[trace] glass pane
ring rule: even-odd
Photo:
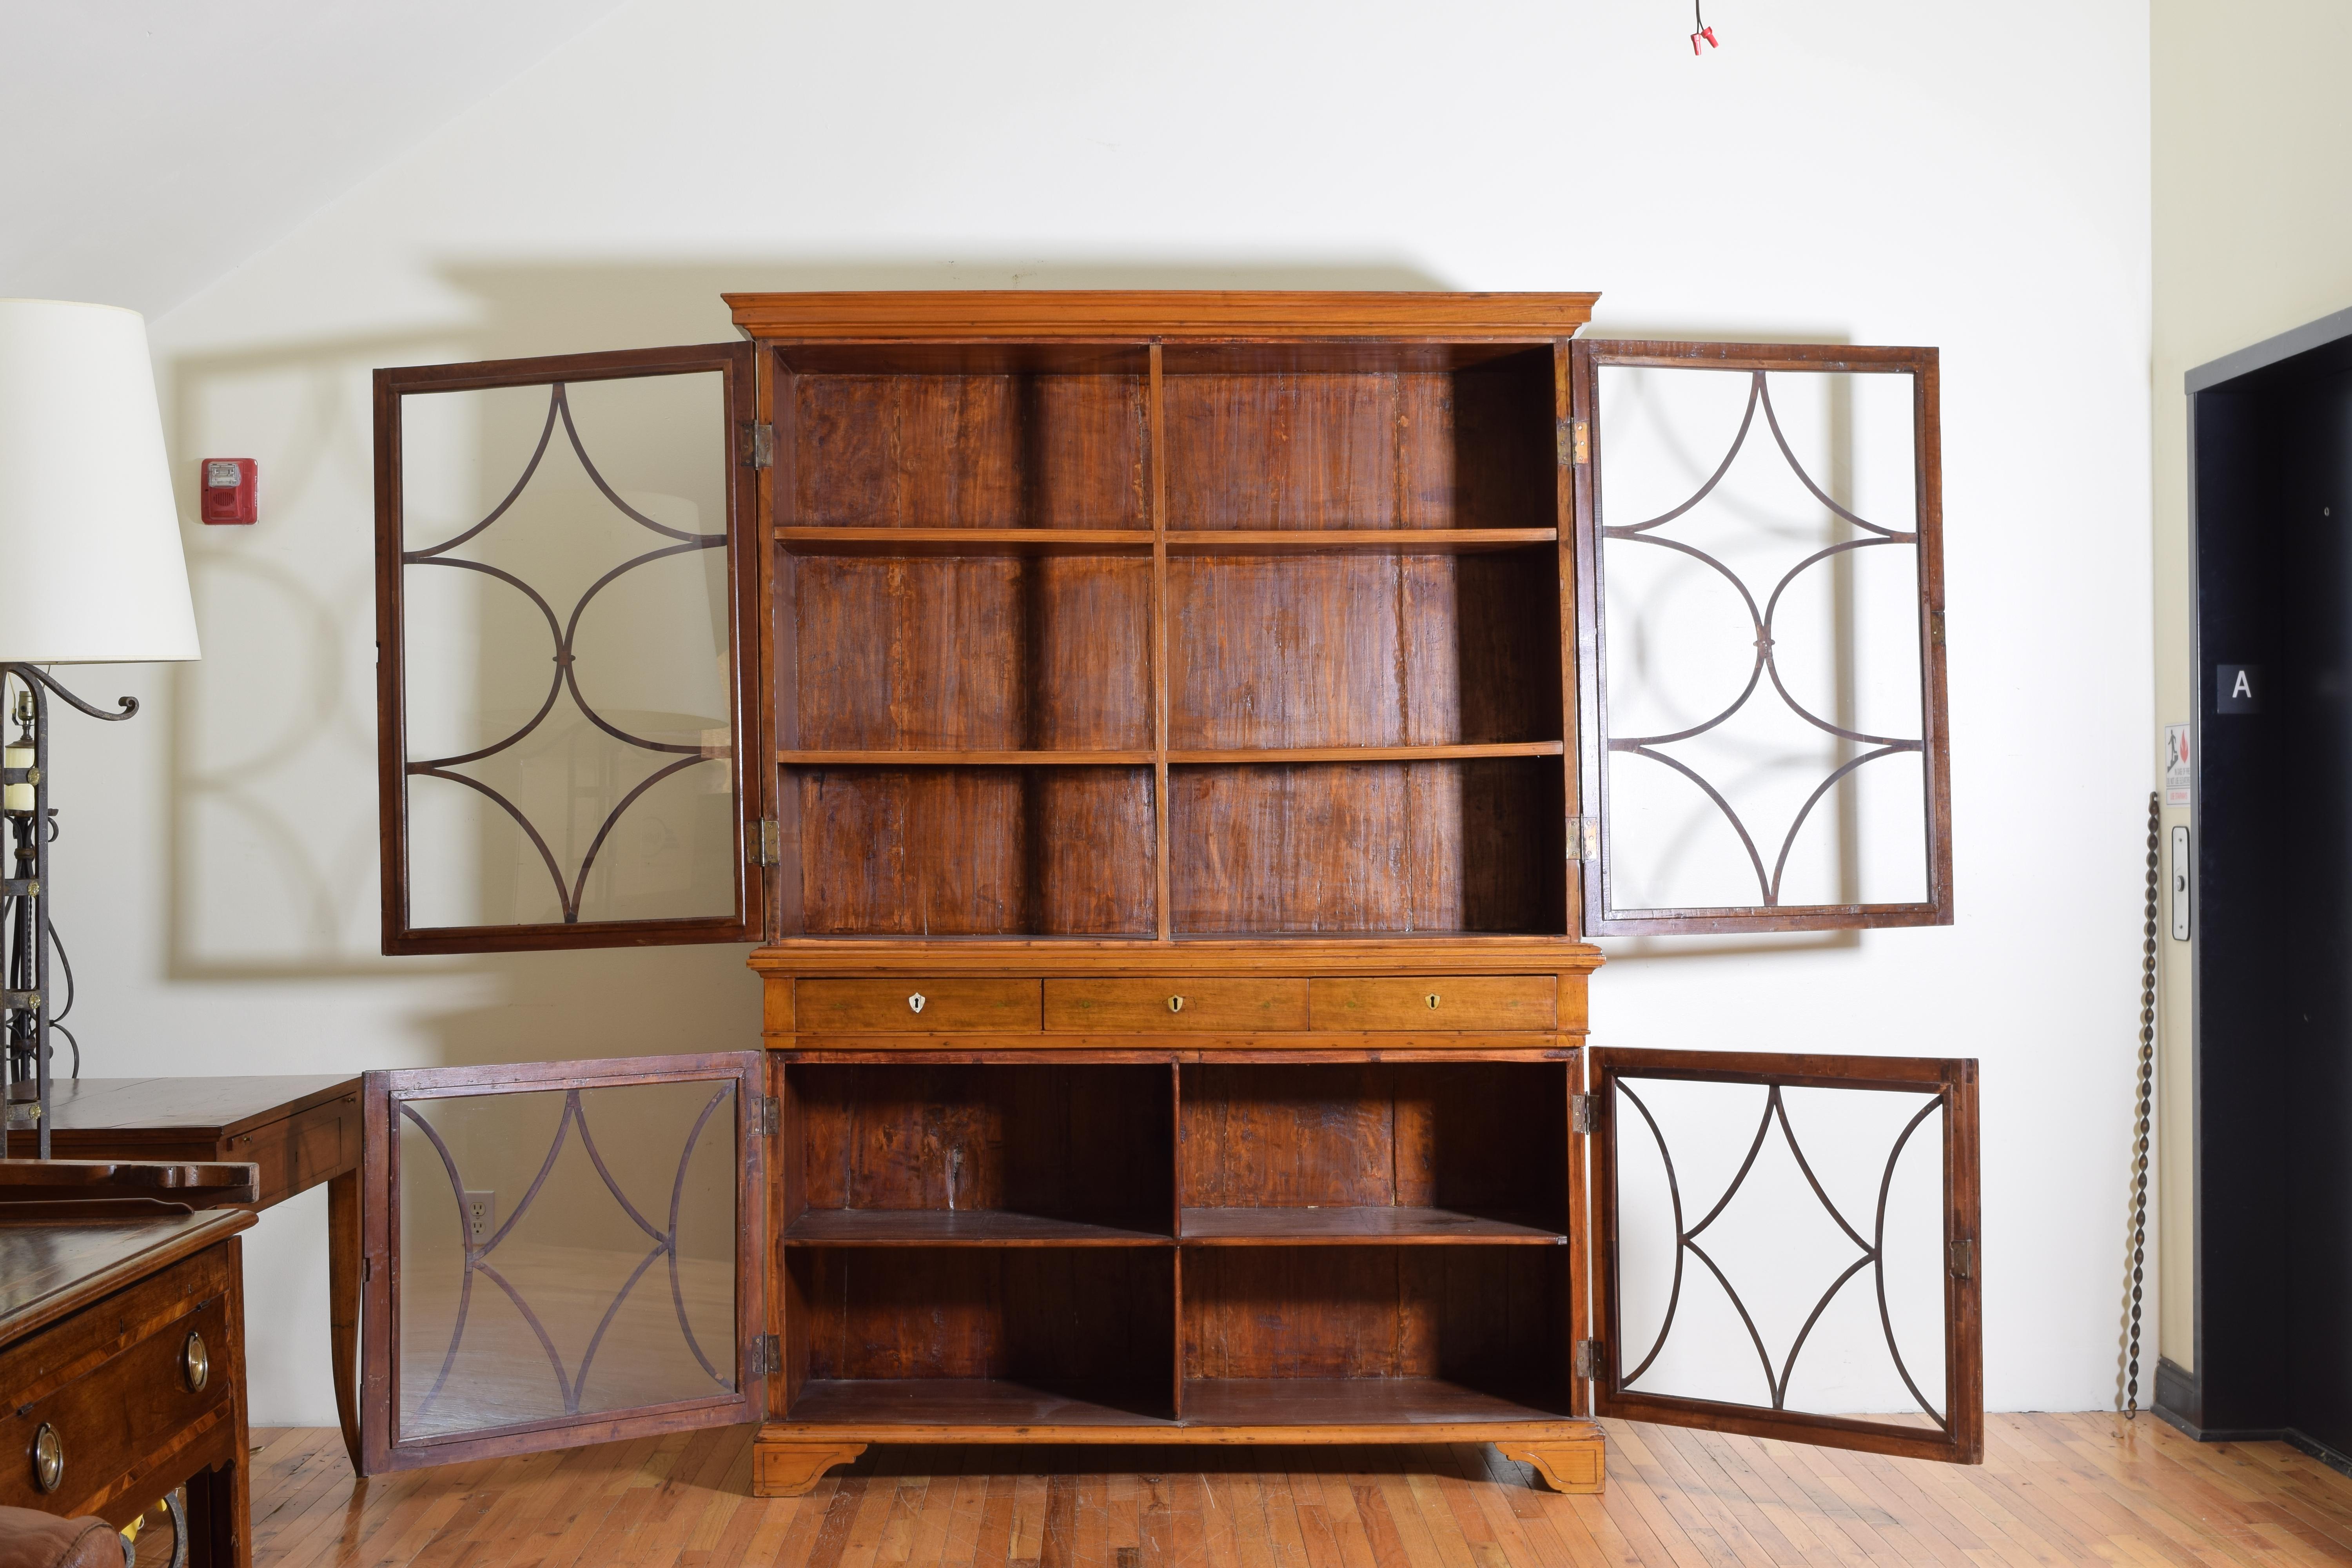
[[[410,922],[415,928],[726,916],[736,910],[738,861],[730,763],[727,488],[730,468],[722,374],[716,372],[405,395],[401,414]]]
[[[1599,370],[1610,913],[1644,910],[1926,902],[1929,899],[1912,376],[1906,373],[1783,373],[1601,365]]]
[[[731,1397],[736,1390],[736,1086],[729,1079],[398,1100],[394,1336],[396,1357],[395,1442],[447,1436],[690,1400]]]
[[[1820,1089],[1619,1078],[1612,1106],[1617,1187],[1618,1369],[1623,1392],[1842,1415],[1940,1430],[1945,1419],[1944,1113],[1934,1093]]]

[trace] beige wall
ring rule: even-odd
[[[2321,0],[2153,0],[2151,10],[2153,199],[2153,416],[2157,723],[2186,721],[2193,705],[2187,542],[2186,371],[2352,303],[2352,180],[2343,158],[2352,116],[2331,37],[2347,21],[2346,7]],[[2192,1367],[2188,946],[2164,941],[2161,1020],[2161,1350],[2179,1365]],[[2148,739],[2151,767],[2159,765],[2160,731]],[[2186,810],[2167,810],[2167,826],[2188,821]]]

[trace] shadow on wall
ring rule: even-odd
[[[374,732],[372,371],[374,367],[733,340],[722,290],[1020,287],[1441,289],[1448,282],[1410,264],[1350,261],[1169,265],[996,258],[941,263],[834,258],[654,265],[453,266],[443,272],[469,324],[182,357],[166,367],[184,511],[193,517],[197,458],[250,455],[261,463],[264,520],[253,529],[188,528],[186,541],[206,658],[174,668],[169,963],[173,980],[258,983],[423,975],[474,977],[485,985],[477,1005],[420,1018],[436,1047],[418,1058],[450,1064],[736,1047],[753,1037],[759,996],[740,947],[644,949],[393,960],[381,956]],[[1779,951],[1853,947],[1858,932],[1732,942],[1612,942],[1617,957],[1696,956],[1767,944]],[[1739,337],[1736,331],[1636,332],[1620,328],[1612,335]],[[1779,332],[1780,341],[1840,341]]]
[[[381,956],[375,737],[372,370],[375,367],[734,340],[721,291],[881,288],[1074,287],[1438,289],[1445,282],[1409,265],[1344,262],[1181,266],[993,259],[937,264],[837,258],[795,262],[450,267],[442,277],[467,303],[467,325],[181,356],[165,367],[184,516],[195,515],[195,460],[212,455],[254,456],[262,467],[262,522],[251,529],[185,529],[205,658],[174,668],[168,972],[173,981],[256,983],[463,976],[481,984],[475,1005],[417,1018],[434,1046],[415,1059],[450,1065],[740,1047],[756,1037],[759,991],[738,945],[394,959]]]

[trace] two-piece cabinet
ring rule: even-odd
[[[384,948],[394,954],[750,941],[765,994],[762,1040],[663,1042],[704,1053],[369,1076],[363,1421],[370,1466],[391,1468],[719,1423],[758,1421],[754,1487],[785,1496],[872,1443],[1496,1442],[1570,1490],[1601,1484],[1601,1414],[1974,1462],[1981,1445],[1974,1062],[1588,1046],[1589,936],[1757,942],[1830,976],[1862,929],[1951,919],[1934,351],[1579,340],[1593,295],[1010,292],[730,295],[742,343],[376,373]]]

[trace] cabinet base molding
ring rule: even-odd
[[[1579,1434],[1568,1435],[1559,1439],[1536,1442],[1500,1441],[1496,1445],[1505,1458],[1533,1466],[1552,1491],[1567,1494],[1599,1494],[1605,1489],[1605,1442],[1599,1426],[1587,1425]]]
[[[763,1435],[753,1443],[752,1496],[762,1498],[792,1498],[807,1494],[828,1469],[856,1459],[869,1445],[860,1442],[814,1441],[803,1439],[770,1439]]]

